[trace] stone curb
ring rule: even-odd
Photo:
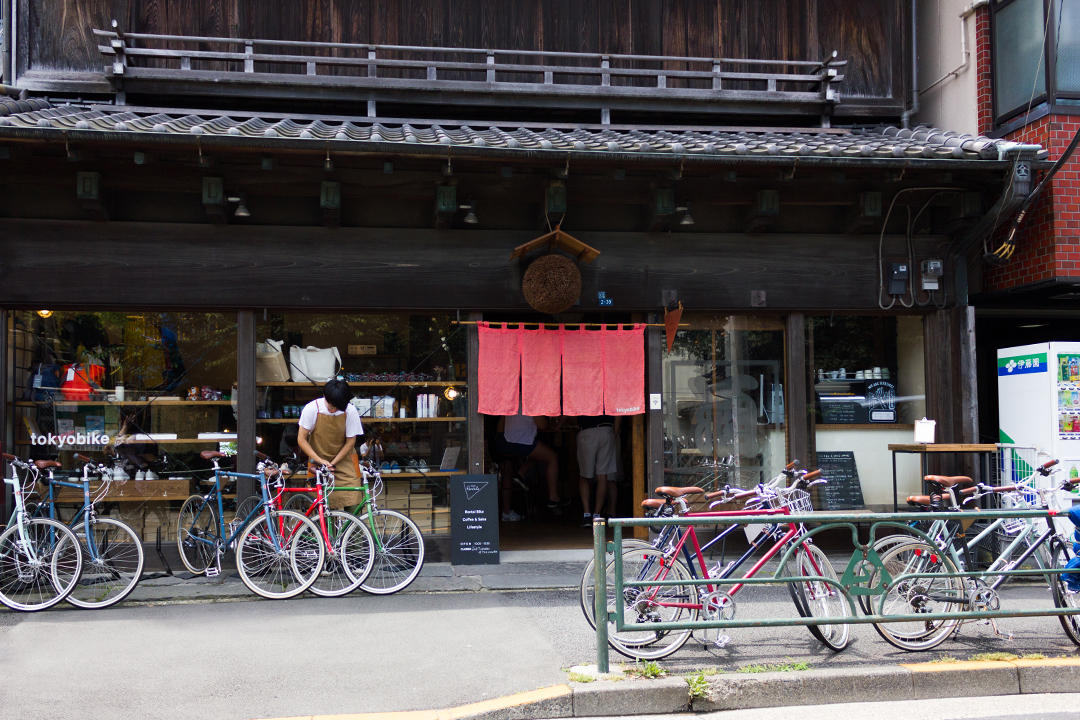
[[[907,664],[846,669],[769,672],[757,674],[729,673],[709,677],[708,696],[691,700],[687,680],[683,676],[654,679],[602,679],[587,683],[573,682],[450,708],[433,710],[290,717],[276,720],[488,720],[662,714],[822,704],[915,700],[947,696],[984,696],[1074,692],[1080,685],[1080,658],[1061,658],[1040,660],[988,661]]]

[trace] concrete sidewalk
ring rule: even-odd
[[[420,574],[404,592],[462,592],[520,590],[570,589],[579,587],[582,571],[592,556],[592,550],[537,550],[533,551],[505,551],[501,553],[501,563],[497,565],[452,565],[447,562],[425,562]],[[241,599],[253,599],[254,595],[241,583],[230,554],[224,561],[221,575],[215,578],[193,576],[182,569],[171,575],[148,573],[125,602],[206,601]]]
[[[703,677],[708,684],[693,689],[687,677],[636,679],[610,676],[591,682],[571,682],[462,706],[424,711],[313,716],[296,716],[279,720],[493,720],[678,714],[742,709],[868,702],[893,702],[951,697],[978,697],[1075,692],[1080,686],[1080,658],[944,663],[920,663],[860,668],[750,674],[729,673]]]

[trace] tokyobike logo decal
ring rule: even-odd
[[[97,432],[81,433],[56,434],[52,433],[44,434],[31,434],[30,439],[32,445],[44,446],[48,445],[60,447],[66,445],[107,445],[112,441],[109,435]]]

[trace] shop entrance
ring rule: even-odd
[[[591,548],[592,513],[609,516],[632,516],[634,500],[632,486],[634,474],[632,443],[635,422],[632,415],[615,417],[591,415],[552,414],[533,417],[483,415],[488,472],[500,477],[500,544],[502,550]],[[569,331],[629,322],[629,317],[581,316],[554,321],[540,316],[533,318],[519,315],[505,317],[484,315],[487,321],[535,328],[541,322],[551,329],[559,323]],[[564,363],[562,379],[556,370],[552,383],[564,383],[555,392],[570,392]],[[604,488],[602,507],[597,507],[597,482]],[[567,412],[570,402],[563,394],[562,409]],[[598,466],[590,467],[596,457],[603,458]],[[526,384],[521,385],[521,393],[530,392]],[[610,455],[598,448],[612,447]]]

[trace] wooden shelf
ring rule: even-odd
[[[191,444],[217,444],[223,442],[235,442],[237,438],[221,439],[178,438],[174,439],[161,439],[157,440],[147,439],[129,439],[117,438],[113,444],[118,445],[132,445],[155,444],[159,445],[168,444],[176,445]]]
[[[379,423],[406,423],[447,422],[464,422],[468,419],[464,417],[407,418],[376,418],[361,416],[362,423],[378,424]],[[272,419],[257,419],[256,424],[280,424],[297,423],[299,418],[274,418]]]
[[[59,408],[87,406],[144,406],[148,405],[163,406],[227,406],[231,404],[231,400],[190,401],[186,400],[149,400],[121,401],[89,400],[85,401],[62,400],[46,401],[15,401],[14,406],[21,407],[55,406]]]
[[[465,386],[467,381],[357,381],[347,383],[351,387],[434,387]],[[260,387],[289,387],[320,388],[324,385],[318,383],[281,381],[265,382],[255,383]]]

